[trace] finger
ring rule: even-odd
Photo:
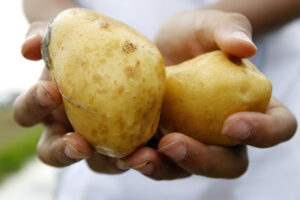
[[[91,157],[89,157],[86,161],[90,168],[91,169],[96,172],[100,173],[111,174],[117,174],[122,173],[128,170],[130,168],[120,168],[117,164],[118,159],[116,158],[109,157],[101,154],[97,152],[94,152]]]
[[[126,158],[121,160],[118,160],[117,164],[120,169],[126,169],[131,168],[138,171],[143,174],[153,179],[158,180],[167,180],[181,178],[189,176],[190,174],[181,168],[163,154],[152,148],[148,147],[143,147],[134,152],[133,154]]]
[[[41,44],[42,38],[44,34],[45,29],[47,25],[47,22],[35,22],[31,24],[26,36],[26,38],[21,48],[21,52],[24,57],[30,60],[39,60],[42,58],[41,51]]]
[[[223,134],[234,139],[253,146],[260,147],[270,147],[285,141],[291,138],[295,134],[297,127],[297,123],[296,119],[289,109],[286,107],[278,100],[273,97],[267,110],[265,113],[247,112],[243,112],[234,114],[227,118],[224,123],[223,130]]]
[[[163,153],[175,162],[181,167],[192,174],[196,174],[215,178],[219,177],[224,178],[235,178],[241,175],[246,171],[248,164],[248,160],[247,156],[246,147],[242,145],[235,147],[230,148],[220,147],[222,146],[206,145],[201,143],[185,135],[178,133],[171,133],[162,138],[159,144],[159,151]]]
[[[55,84],[49,81],[41,81],[32,87],[25,93],[19,96],[16,100],[14,104],[14,118],[20,125],[25,126],[31,126],[36,124],[40,122],[50,113],[61,105],[61,97],[57,88]]]
[[[198,49],[198,53],[203,53],[203,51],[210,51],[220,49],[229,54],[235,56],[243,58],[250,57],[255,54],[257,49],[253,42],[251,38],[252,34],[252,28],[250,23],[248,19],[244,16],[240,14],[234,13],[227,13],[222,11],[212,10],[206,10],[196,13],[195,20],[195,37],[198,42],[194,44],[197,44],[203,48]],[[206,17],[211,16],[213,17]]]
[[[67,166],[76,162],[84,158],[88,158],[92,153],[92,149],[88,143],[79,135],[76,133],[70,133],[66,134],[66,129],[61,125],[56,123],[49,126],[47,126],[38,144],[37,148],[37,152],[39,157],[43,162],[52,166],[60,167]]]
[[[252,41],[252,28],[250,23],[248,19],[244,16],[240,14],[232,13],[227,15],[226,20],[222,23],[217,26],[214,31],[214,37],[217,44],[220,49],[229,54],[235,56],[242,58],[252,57],[256,52],[257,49],[255,45]]]

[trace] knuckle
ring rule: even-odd
[[[94,153],[90,158],[86,159],[88,165],[91,170],[98,173],[115,174],[119,174],[123,172],[125,171],[123,170],[121,170],[117,167],[115,158],[111,158],[107,156],[101,155],[97,153]]]
[[[239,21],[245,23],[249,23],[249,22],[248,18],[244,15],[240,13],[228,13],[230,19],[237,21]]]
[[[42,35],[44,32],[48,23],[49,22],[41,21],[35,21],[31,23],[27,33],[27,35],[29,35],[33,33],[40,33]]]
[[[240,166],[231,174],[229,174],[231,175],[226,178],[229,178],[234,179],[239,177],[243,175],[247,170],[249,165],[249,163],[248,159],[243,159],[245,160],[242,160],[238,166]]]
[[[37,155],[40,160],[46,164],[56,167],[64,167],[72,164],[77,161],[73,159],[67,157],[61,149],[57,149],[55,150],[49,149],[45,150],[45,147],[43,143],[39,143],[37,147]]]
[[[240,13],[228,13],[228,20],[232,21],[240,25],[248,30],[251,30],[252,28],[251,22],[249,20],[246,16]]]
[[[32,124],[28,123],[25,117],[23,116],[27,115],[22,111],[22,107],[21,104],[23,103],[23,99],[22,101],[24,95],[23,94],[19,96],[18,96],[14,102],[13,107],[13,114],[12,112],[13,118],[17,124],[18,123],[20,126],[27,127],[32,126]]]

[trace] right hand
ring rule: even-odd
[[[55,83],[50,81],[47,69],[45,68],[39,81],[27,91],[19,96],[14,103],[14,118],[21,126],[32,126],[42,122],[45,126],[45,129],[40,139],[37,149],[38,157],[44,162],[53,166],[61,167],[70,165],[82,159],[87,159],[90,168],[98,172],[109,173],[120,173],[127,170],[117,168],[117,159],[104,156],[96,153],[86,140],[85,140],[77,133],[75,133],[66,116],[62,102],[62,98]],[[40,60],[42,56],[40,48],[42,38],[48,22],[33,22],[30,27],[25,40],[22,46],[22,54],[26,59],[33,60]]]

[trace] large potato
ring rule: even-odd
[[[131,153],[140,146],[145,144],[155,133],[158,124],[164,91],[165,75],[164,63],[159,52],[153,44],[142,35],[128,26],[98,13],[78,8],[74,8],[60,13],[49,26],[48,31],[42,42],[42,50],[43,56],[49,70],[51,79],[56,83],[62,96],[66,113],[74,129],[93,145],[98,152],[114,157],[123,157]]]
[[[214,144],[228,146],[232,146],[239,143],[221,135],[222,126],[225,120],[231,114],[242,111],[246,111],[265,112],[271,96],[272,88],[270,81],[261,73],[257,69],[250,61],[243,59],[232,58],[220,51],[214,51],[197,57],[176,66],[167,67],[166,92],[163,104],[160,126],[163,133],[178,131],[186,134],[206,144]]]

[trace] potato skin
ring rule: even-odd
[[[124,24],[95,12],[80,8],[74,8],[62,12],[55,19],[50,26],[48,33],[43,42],[45,58],[49,63],[50,78],[55,81],[62,95],[66,113],[74,129],[93,145],[97,151],[108,156],[121,158],[128,155],[140,146],[144,145],[154,134],[157,128],[160,114],[164,90],[165,76],[165,65],[159,52],[153,44],[141,34]]]
[[[240,143],[220,134],[225,120],[231,114],[242,111],[264,112],[268,106],[272,91],[272,87],[270,81],[261,73],[256,68],[251,62],[246,59],[242,59],[232,58],[220,51],[214,51],[199,56],[176,66],[167,67],[166,90],[164,98],[160,124],[160,127],[163,133],[176,132],[181,132],[206,144],[210,144],[228,146],[233,146]]]

